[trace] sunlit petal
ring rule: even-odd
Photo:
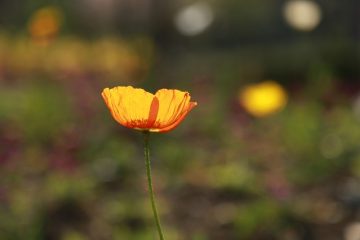
[[[153,132],[163,132],[168,131],[176,127],[197,104],[194,102],[190,102],[190,97],[189,93],[173,89],[161,89],[154,95],[138,88],[118,86],[111,89],[107,88],[102,92],[102,95],[106,104],[115,120],[125,127],[141,130],[147,130]]]
[[[181,113],[181,115],[172,123],[159,129],[159,132],[166,132],[171,130],[178,126],[183,120],[187,115],[197,104],[196,102],[190,102],[187,109]]]

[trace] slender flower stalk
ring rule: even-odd
[[[153,189],[152,178],[151,170],[151,166],[149,150],[149,139],[150,133],[149,131],[145,131],[143,132],[144,142],[144,149],[145,161],[147,177],[148,187],[149,194],[152,208],[154,217],[155,219],[156,225],[158,232],[160,240],[164,240],[165,239],[163,234],[162,231],[160,220],[157,209],[155,201],[155,197]]]

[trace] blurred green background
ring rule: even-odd
[[[228,0],[179,1],[145,0],[66,0],[62,1],[36,0],[1,0],[0,5],[0,240],[152,240],[157,238],[147,193],[141,134],[118,125],[111,117],[100,95],[103,88],[121,85],[137,86],[153,92],[160,88],[174,88],[189,91],[198,105],[178,128],[171,132],[151,135],[151,150],[155,187],[166,236],[170,240],[235,240],[239,239],[262,240],[360,240],[360,2],[356,0],[341,1],[331,0],[254,0],[250,1]]]

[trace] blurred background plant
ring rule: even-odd
[[[161,88],[176,88],[190,91],[199,106],[179,128],[168,134],[152,136],[152,154],[156,189],[168,240],[279,239],[286,240],[358,240],[360,236],[360,88],[359,59],[360,53],[359,4],[358,0],[340,1],[317,0],[227,1],[178,1],[142,0],[136,1],[94,0],[38,1],[2,0],[0,7],[0,240],[36,240],[40,239],[79,240],[87,239],[100,240],[117,239],[136,240],[157,239],[153,230],[151,210],[148,204],[140,135],[119,126],[111,119],[100,95],[102,88],[119,85],[132,85],[154,90]]]

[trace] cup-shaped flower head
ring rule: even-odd
[[[154,94],[150,93],[138,88],[118,86],[110,89],[106,88],[102,91],[102,96],[112,115],[117,122],[126,127],[143,131],[158,132],[164,132],[169,131],[177,127],[186,116],[197,104],[196,102],[190,102],[191,98],[189,93],[173,89],[160,89]]]

